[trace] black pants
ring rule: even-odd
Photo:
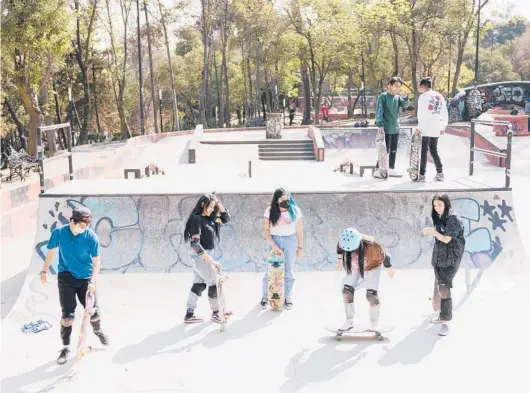
[[[75,310],[77,306],[77,298],[84,308],[86,305],[86,295],[90,279],[78,279],[68,272],[60,272],[58,275],[58,285],[60,305],[62,310],[61,335],[64,345],[69,345],[71,332],[72,328],[71,323],[75,317]],[[100,330],[100,318],[98,310],[98,300],[95,292],[94,307],[96,308],[96,312],[91,316],[91,324],[94,330],[96,331]],[[68,324],[70,326],[64,326]]]
[[[422,145],[420,165],[420,169],[419,173],[424,176],[426,172],[427,158],[427,153],[430,152],[432,158],[433,158],[437,173],[443,173],[443,167],[437,148],[439,137],[422,137]]]
[[[449,266],[447,267],[434,267],[435,279],[433,297],[433,308],[436,310],[440,310],[440,320],[445,321],[452,321],[452,306],[451,289],[453,286],[453,280],[458,270],[459,266]]]
[[[385,133],[385,142],[387,150],[387,154],[389,154],[389,169],[395,169],[395,164],[398,145],[399,139],[399,133],[393,134],[389,134]],[[377,160],[376,167],[377,168],[379,168],[379,163]]]

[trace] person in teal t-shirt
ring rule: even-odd
[[[54,258],[58,255],[58,271],[57,278],[60,304],[62,313],[60,324],[60,334],[64,346],[59,355],[57,362],[60,366],[66,363],[70,350],[70,339],[78,299],[84,308],[87,290],[91,292],[95,299],[94,305],[95,311],[90,320],[94,333],[103,345],[109,345],[109,337],[102,330],[96,288],[96,283],[100,268],[100,244],[97,234],[89,227],[92,221],[92,212],[86,207],[78,207],[73,209],[70,224],[55,228],[52,233],[47,245],[48,251],[44,265],[40,274],[41,282],[46,285],[47,272]]]
[[[389,158],[389,176],[394,176],[399,177],[400,175],[395,169],[395,164],[399,138],[399,109],[409,107],[410,103],[408,96],[402,90],[402,80],[398,77],[392,77],[388,84],[387,91],[381,94],[378,98],[376,106],[376,126],[385,130],[385,141]],[[374,177],[378,178],[382,178],[378,169],[374,173]],[[378,161],[375,168],[379,168],[379,163]]]

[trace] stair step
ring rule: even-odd
[[[312,145],[308,146],[282,146],[284,145],[278,146],[264,146],[260,145],[257,149],[261,152],[280,151],[313,151],[313,147]]]
[[[286,152],[259,152],[259,157],[266,156],[306,156],[315,157],[314,152],[293,152],[290,151]]]
[[[311,157],[309,156],[296,156],[282,157],[284,156],[278,157],[261,157],[260,155],[259,159],[265,161],[290,161],[299,160],[314,161],[317,159],[313,156]]]

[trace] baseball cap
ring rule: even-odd
[[[92,220],[92,214],[89,208],[85,207],[78,207],[73,209],[71,218],[75,221],[84,221],[89,224]]]

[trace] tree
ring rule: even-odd
[[[2,15],[2,61],[12,62],[12,76],[29,119],[29,125],[28,152],[33,155],[37,155],[37,129],[41,123],[41,107],[39,103],[39,94],[43,86],[49,84],[55,72],[60,66],[64,59],[69,47],[70,38],[73,34],[73,24],[65,1],[59,0],[28,0],[24,2],[14,0],[4,1],[4,11]]]

